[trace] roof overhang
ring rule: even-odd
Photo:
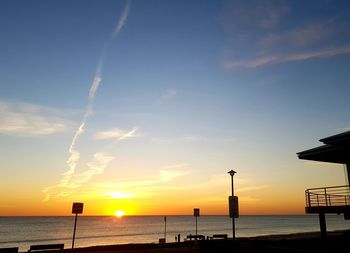
[[[330,145],[324,145],[322,146],[297,153],[299,159],[318,161],[324,162],[335,163],[346,164],[350,163],[350,158],[349,151],[350,149],[346,147],[338,147]]]
[[[350,164],[350,131],[343,133],[325,138],[320,140],[326,144],[312,149],[307,150],[297,153],[299,159],[318,161],[324,162],[335,163],[346,164]]]

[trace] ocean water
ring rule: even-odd
[[[147,243],[157,243],[160,238],[164,237],[164,232],[165,226],[163,216],[138,216],[117,218],[115,217],[94,217],[80,216],[78,218],[75,243],[75,247],[81,247],[97,245],[136,243],[142,242]],[[19,247],[19,251],[27,251],[31,245],[38,244],[64,243],[66,248],[71,248],[74,223],[74,216],[70,217],[0,217],[0,248],[5,247]],[[319,227],[317,215],[302,215],[298,216],[242,216],[236,220],[236,237],[245,237],[274,234],[283,234],[318,231]],[[198,234],[202,234],[206,236],[222,233],[232,236],[232,226],[231,219],[226,216],[202,216],[198,218]],[[189,216],[167,216],[167,242],[174,242],[176,235],[181,234],[181,241],[187,234],[195,234],[195,217]],[[350,220],[344,220],[342,215],[330,215],[326,217],[328,230],[350,229]]]

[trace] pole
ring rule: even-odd
[[[166,233],[167,229],[166,231],[167,227],[167,218],[168,217],[164,216],[165,227],[164,234],[164,238],[166,243]]]
[[[76,230],[77,218],[78,214],[76,212],[75,220],[74,229],[73,236],[72,245],[72,249],[74,249],[74,245],[75,237]]]
[[[319,220],[321,235],[324,240],[327,236],[327,232],[326,223],[325,213],[320,212],[319,215]]]
[[[232,217],[232,230],[233,240],[235,240],[235,219],[236,218]],[[232,197],[234,196],[234,192],[233,179],[233,174],[231,174],[231,187]]]
[[[197,215],[196,217],[196,237],[197,235]]]

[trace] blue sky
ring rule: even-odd
[[[207,208],[207,213],[225,213],[229,179],[226,172],[231,169],[237,170],[237,186],[241,191],[243,212],[254,213],[253,208],[264,213],[288,213],[287,209],[278,209],[268,198],[284,203],[286,195],[293,196],[292,204],[298,207],[289,212],[303,212],[303,192],[305,188],[344,183],[344,173],[341,166],[307,163],[298,160],[295,153],[318,145],[318,139],[350,129],[349,101],[350,59],[350,4],[346,1],[78,1],[39,1],[0,1],[0,150],[3,154],[0,163],[2,174],[0,181],[4,188],[0,202],[4,214],[8,214],[28,197],[4,198],[12,192],[22,192],[22,185],[30,188],[28,195],[32,201],[44,206],[45,213],[56,214],[53,207],[58,203],[68,204],[70,200],[101,201],[108,207],[108,201],[129,198],[134,202],[127,213],[160,213],[151,206],[170,205],[172,201],[167,196],[176,196],[187,191],[201,190],[187,197],[181,207],[168,212],[183,213],[192,205],[201,204]],[[38,214],[28,207],[22,214]],[[105,212],[91,209],[92,214]]]

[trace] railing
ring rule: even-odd
[[[349,185],[344,185],[346,186],[338,186],[318,188],[314,188],[308,189],[305,191],[306,199],[306,206],[308,207],[325,206],[350,206],[350,189]]]

